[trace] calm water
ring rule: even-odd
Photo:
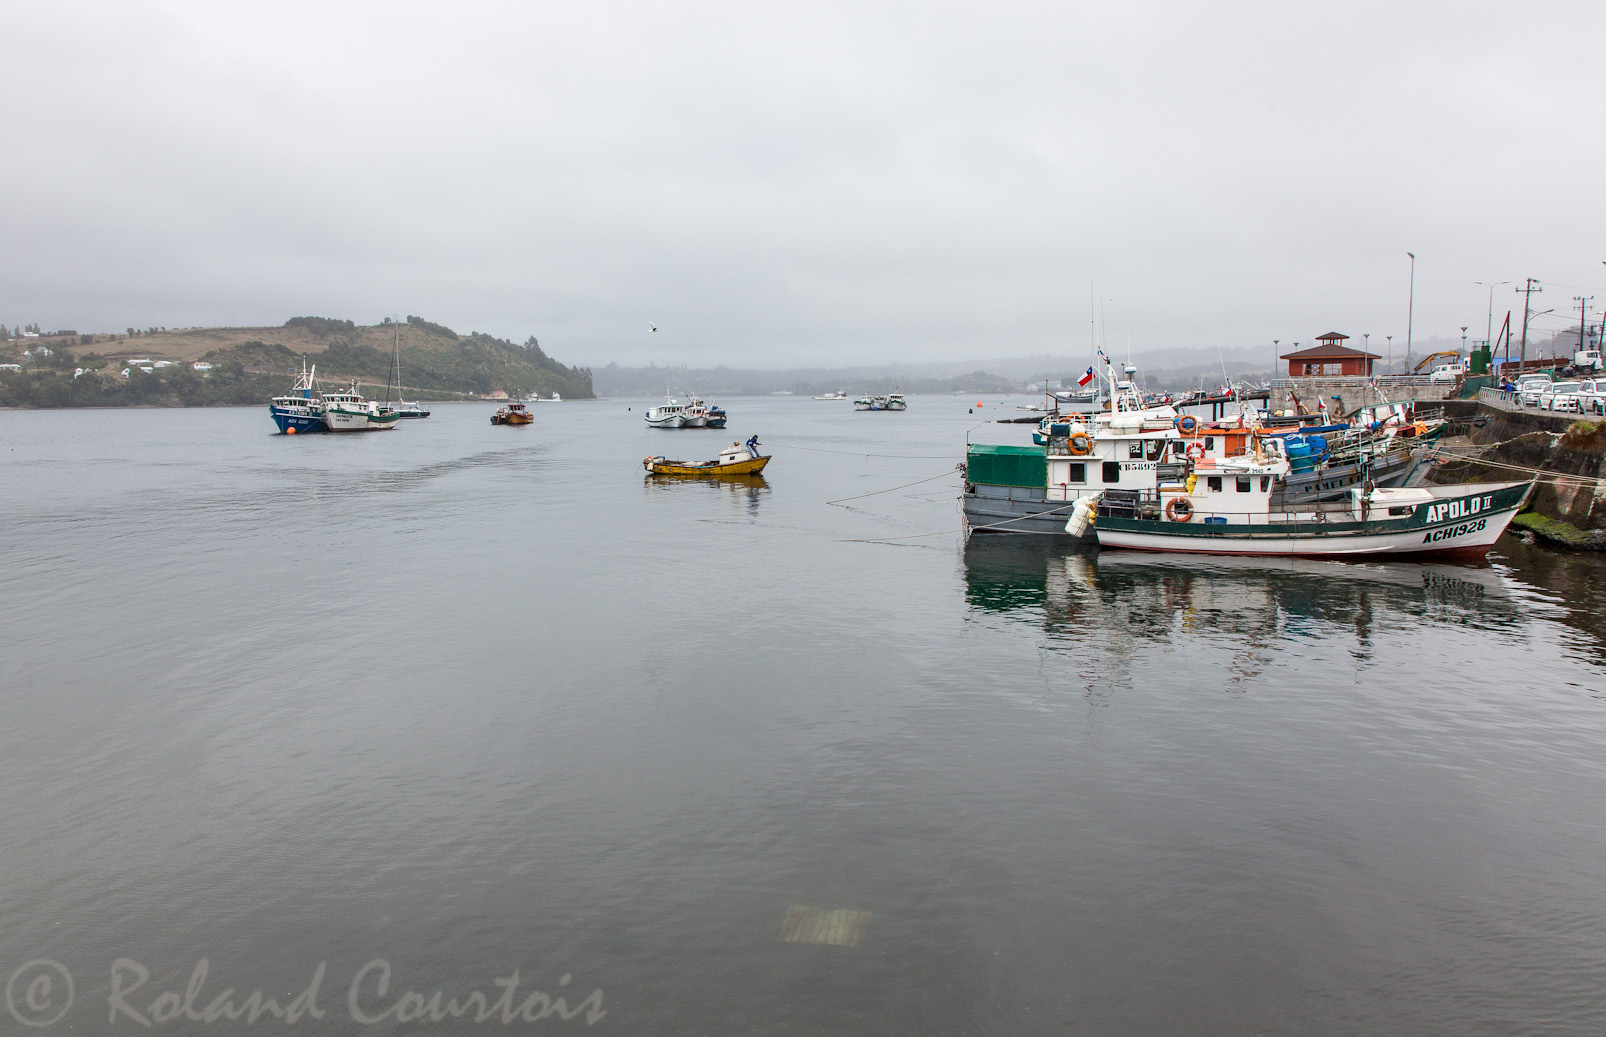
[[[965,413],[970,400],[917,396],[903,415],[795,398],[728,399],[729,433],[647,430],[640,400],[539,406],[530,428],[491,428],[486,406],[449,405],[384,437],[275,437],[264,409],[0,413],[0,704],[0,978],[14,977],[0,1032],[145,1032],[125,1014],[110,1023],[114,959],[136,960],[151,978],[122,1000],[140,1013],[173,1011],[201,958],[210,966],[192,1011],[232,987],[289,1002],[327,964],[303,1031],[895,1034],[1601,1033],[1606,1017],[1606,565],[1505,542],[1488,566],[1209,564],[962,539],[955,493],[966,430],[999,412]],[[536,989],[571,1006],[602,990],[600,1021],[397,1023],[404,992],[495,998],[516,968],[519,1002]],[[638,460],[649,452],[700,458],[756,431],[776,457],[763,484],[647,483]],[[783,940],[791,908],[859,911],[855,947]],[[12,1017],[66,1007],[64,979],[38,958],[70,971],[75,998],[54,1028],[25,1031]],[[169,1031],[238,1032],[245,1023],[178,1021]],[[985,424],[977,437],[1024,442],[1026,430]]]

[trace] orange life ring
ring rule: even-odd
[[[1085,433],[1075,433],[1068,439],[1067,450],[1073,456],[1086,456],[1092,452],[1091,438]]]
[[[1165,510],[1167,517],[1171,520],[1177,522],[1187,522],[1193,517],[1193,507],[1190,500],[1185,497],[1173,497],[1167,504]]]
[[[1189,444],[1186,450],[1186,455],[1188,459],[1195,461],[1202,460],[1205,456],[1205,448],[1199,441]]]
[[[1176,426],[1178,430],[1185,434],[1191,434],[1197,429],[1198,425],[1197,419],[1191,415],[1181,415],[1176,420]]]

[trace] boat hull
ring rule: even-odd
[[[292,434],[322,433],[328,431],[323,418],[317,415],[284,410],[270,405],[270,415],[281,433]]]
[[[750,476],[760,474],[771,458],[767,455],[724,464],[714,463],[699,463],[670,460],[658,457],[644,459],[644,466],[650,475],[703,477],[718,476]]]
[[[342,432],[369,431],[369,415],[365,412],[355,412],[340,410],[327,410],[323,416],[329,432]]]
[[[1437,488],[1445,492],[1434,502],[1417,505],[1409,517],[1347,522],[1285,522],[1258,524],[1211,524],[1099,515],[1095,523],[1099,547],[1178,553],[1322,558],[1448,555],[1484,556],[1528,499],[1532,483]]]
[[[661,418],[656,418],[648,417],[645,422],[651,427],[657,428],[676,429],[684,427],[685,423],[683,417],[677,414]]]

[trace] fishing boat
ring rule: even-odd
[[[1066,536],[1065,522],[1077,501],[1109,491],[1152,491],[1162,482],[1182,479],[1192,461],[1226,462],[1252,453],[1262,441],[1278,440],[1277,455],[1291,461],[1284,492],[1291,503],[1314,503],[1344,498],[1352,488],[1368,481],[1375,487],[1398,487],[1407,481],[1422,456],[1415,442],[1385,433],[1364,441],[1332,440],[1296,423],[1268,428],[1246,417],[1239,423],[1207,425],[1169,405],[1152,406],[1136,386],[1132,367],[1119,375],[1105,357],[1110,410],[1086,415],[1049,415],[1034,435],[1035,446],[972,444],[967,447],[962,505],[968,529],[977,532]],[[1087,530],[1082,538],[1091,545],[1095,536]]]
[[[726,411],[721,407],[715,404],[708,404],[706,418],[706,427],[714,429],[722,429],[726,427],[728,416]]]
[[[649,426],[657,428],[681,428],[686,426],[686,411],[688,405],[679,403],[673,396],[666,396],[666,403],[648,409],[643,416]]]
[[[332,432],[367,431],[393,429],[401,416],[395,408],[383,407],[377,402],[368,400],[357,391],[357,382],[353,378],[347,390],[330,393],[322,393],[321,397],[324,407],[324,419],[327,429]]]
[[[826,401],[847,400],[848,396],[845,389],[840,389],[834,392],[827,393],[813,397],[814,400],[821,401]]]
[[[1219,462],[1195,461],[1184,479],[1163,481],[1151,490],[1108,490],[1077,502],[1065,527],[1068,534],[1083,535],[1091,523],[1100,547],[1206,554],[1309,557],[1362,557],[1384,555],[1485,554],[1527,501],[1536,483],[1523,482],[1382,488],[1364,482],[1338,500],[1314,501],[1291,498],[1287,491],[1291,467],[1277,439],[1263,441],[1255,455]]]
[[[904,395],[900,392],[894,392],[884,396],[884,405],[883,409],[891,411],[903,411],[907,409],[907,404]]]
[[[524,403],[515,401],[500,408],[491,416],[490,420],[492,425],[526,425],[532,423],[534,418]]]
[[[868,411],[877,409],[876,403],[879,398],[868,394],[854,400],[854,408],[858,411]]]
[[[769,455],[758,455],[756,440],[748,447],[736,442],[722,451],[716,460],[697,462],[668,459],[662,456],[650,456],[643,459],[643,467],[650,475],[707,477],[722,476],[751,476],[760,474],[770,459]]]
[[[302,372],[289,393],[273,398],[270,403],[270,415],[281,433],[288,435],[325,432],[328,428],[324,420],[324,403],[317,395],[314,387],[315,365],[309,370],[303,357]]]

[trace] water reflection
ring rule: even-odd
[[[644,479],[647,496],[695,495],[712,493],[749,517],[756,517],[760,502],[770,493],[770,485],[762,474],[747,476],[661,476],[648,473]]]
[[[1559,606],[1557,618],[1567,627],[1583,635],[1574,645],[1597,661],[1606,661],[1606,554],[1582,553],[1526,543],[1514,536],[1503,536],[1491,558],[1497,568],[1522,585],[1533,598]]]
[[[1499,567],[1401,563],[1371,564],[1278,559],[1202,558],[1121,552],[1085,552],[1037,542],[1019,543],[1003,538],[971,537],[964,550],[967,603],[971,608],[1036,624],[1052,639],[1081,640],[1094,631],[1117,632],[1127,638],[1167,641],[1202,636],[1231,636],[1253,642],[1352,634],[1356,656],[1368,658],[1380,629],[1403,622],[1513,631],[1524,621]]]

